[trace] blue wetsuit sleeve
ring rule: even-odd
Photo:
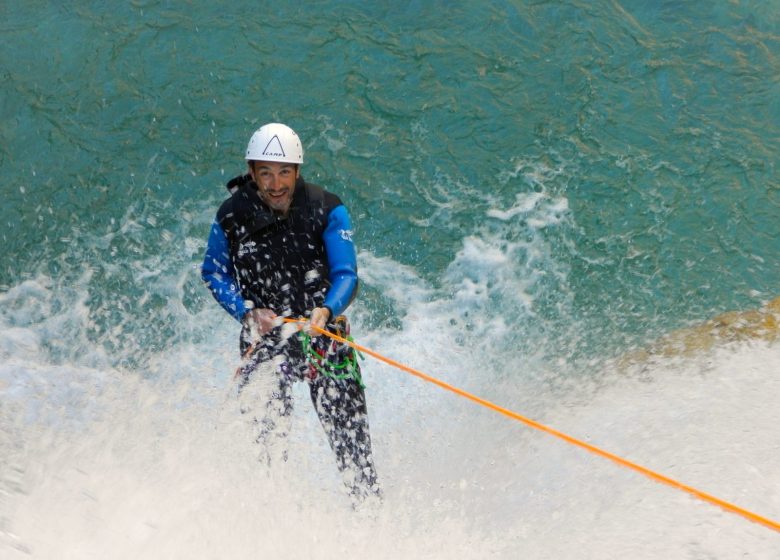
[[[234,269],[229,253],[227,237],[219,223],[216,221],[212,224],[203,263],[201,267],[201,276],[214,297],[221,306],[236,319],[240,321],[247,310],[236,281]]]
[[[356,252],[352,237],[352,230],[350,217],[345,206],[339,205],[331,211],[328,217],[328,223],[323,236],[329,267],[329,276],[330,286],[323,305],[330,309],[332,318],[339,315],[348,307],[356,293],[358,282]]]

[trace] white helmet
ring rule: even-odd
[[[249,141],[246,152],[246,160],[280,162],[303,164],[303,149],[298,135],[286,125],[278,123],[269,123],[256,130]]]

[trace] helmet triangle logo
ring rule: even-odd
[[[286,157],[280,141],[277,135],[274,135],[270,140],[263,151],[263,155],[267,156]]]

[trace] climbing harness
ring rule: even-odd
[[[362,355],[351,346],[340,342],[334,338],[312,337],[301,329],[298,334],[306,361],[309,366],[309,378],[314,379],[319,374],[336,380],[353,379],[361,388],[365,389],[357,360],[358,355],[363,360]],[[354,340],[349,333],[349,325],[345,316],[337,316],[330,327],[336,332],[326,331],[354,344]]]
[[[608,459],[621,466],[631,469],[656,481],[668,485],[709,503],[754,522],[780,532],[780,523],[757,514],[644,467],[586,442],[580,440],[479,397],[378,353],[354,342],[351,337],[347,338],[320,328],[311,326],[314,331],[359,352],[367,354],[396,368],[411,374],[501,414],[556,437],[576,446]],[[302,319],[284,318],[284,322],[297,323],[302,326],[309,321]]]

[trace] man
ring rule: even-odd
[[[371,452],[365,396],[352,349],[334,347],[334,343],[316,337],[314,327],[323,328],[336,322],[343,333],[349,328],[341,315],[355,296],[358,282],[356,258],[349,214],[337,196],[302,179],[303,149],[297,134],[284,124],[272,123],[263,126],[252,135],[246,151],[248,173],[227,182],[232,195],[221,205],[210,232],[201,275],[219,304],[242,324],[240,346],[246,362],[239,372],[239,392],[255,381],[271,385],[256,421],[259,427],[258,442],[268,447],[284,439],[292,408],[292,386],[295,381],[307,381],[313,403],[350,492],[357,500],[380,493]],[[280,326],[279,317],[308,317],[310,337],[299,338]],[[351,359],[353,375],[337,375],[328,366],[336,359]]]

